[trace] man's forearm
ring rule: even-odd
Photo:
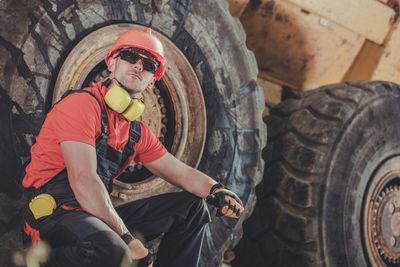
[[[107,191],[100,179],[96,174],[97,177],[82,177],[78,178],[76,186],[71,185],[77,200],[80,204],[83,210],[91,214],[100,219],[104,222],[113,230],[120,236],[128,231],[124,223],[117,213],[112,204],[111,200]]]
[[[190,168],[187,172],[182,175],[182,177],[177,177],[183,189],[201,198],[206,198],[209,194],[209,192],[212,186],[217,183],[217,182],[210,177],[203,173],[193,168]]]
[[[217,183],[217,182],[207,175],[189,166],[177,159],[169,153],[167,153],[159,159],[145,164],[145,167],[149,169],[153,173],[159,176],[169,182],[197,196],[201,198],[206,198],[209,194],[209,192],[212,186]]]

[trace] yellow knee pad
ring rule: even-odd
[[[41,194],[40,194],[32,199],[29,204],[29,208],[31,211],[33,215],[36,220],[41,218],[47,216],[51,215],[57,207],[55,199],[50,195],[45,193]]]

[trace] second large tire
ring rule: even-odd
[[[269,129],[268,144],[264,154],[266,165],[263,182],[257,188],[258,201],[253,214],[244,225],[244,237],[236,248],[236,259],[233,266],[350,266],[399,266],[400,260],[400,107],[400,86],[392,83],[376,81],[377,82],[351,82],[323,87],[304,94],[296,94],[272,110],[272,114],[265,119]]]

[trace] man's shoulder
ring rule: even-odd
[[[142,142],[146,143],[150,142],[151,143],[158,143],[159,141],[158,137],[156,135],[156,131],[155,133],[151,127],[152,126],[146,125],[148,124],[141,122],[143,121],[137,121],[140,127],[140,136],[141,136],[140,140],[141,144]]]
[[[141,129],[141,137],[136,147],[136,156],[135,160],[138,162],[146,163],[157,159],[164,155],[167,151],[164,146],[159,139],[152,130],[151,127],[142,122],[139,122]]]
[[[138,124],[140,128],[140,131],[142,135],[145,134],[149,133],[147,132],[152,132],[151,128],[146,124],[141,121],[136,121]]]
[[[79,91],[72,92],[56,104],[48,114],[52,117],[57,116],[62,116],[67,118],[76,114],[76,116],[83,116],[91,114],[96,114],[100,115],[103,103],[102,104],[101,97],[98,92],[96,94],[96,90],[92,90],[92,88],[85,88]],[[82,92],[83,90],[90,93]],[[65,116],[68,114],[70,116]]]
[[[80,109],[84,109],[86,108],[90,109],[94,107],[103,106],[104,102],[104,98],[103,98],[101,93],[98,88],[94,87],[87,87],[85,88],[70,92],[69,95],[64,98],[60,103],[63,106],[72,106]]]
[[[102,88],[97,86],[93,86],[91,87],[86,87],[81,90],[80,91],[82,95],[89,95],[93,98],[91,99],[94,100],[102,105],[105,103],[104,98],[104,88]]]
[[[95,84],[95,85],[88,87],[86,87],[82,88],[82,91],[86,91],[91,93],[93,95],[99,100],[103,100],[104,98],[105,92],[105,88],[100,85],[102,84]]]

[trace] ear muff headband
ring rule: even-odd
[[[117,112],[123,115],[127,120],[132,121],[138,119],[142,114],[144,110],[145,106],[142,100],[131,97],[127,91],[121,86],[117,83],[113,82],[110,86],[104,98],[106,103],[108,107]]]

